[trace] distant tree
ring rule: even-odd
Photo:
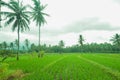
[[[21,1],[20,3],[19,0],[18,1],[14,0],[10,0],[10,1],[7,5],[8,9],[10,9],[10,10],[3,12],[1,12],[1,14],[7,17],[6,23],[6,27],[7,26],[11,24],[14,24],[12,25],[12,29],[14,32],[17,27],[18,39],[18,47],[17,58],[15,59],[19,60],[19,56],[18,53],[19,55],[19,51],[20,37],[20,31],[23,32],[25,30],[29,29],[29,25],[28,27],[29,21],[29,17],[28,13],[30,12],[26,11],[27,6],[24,6]]]
[[[29,46],[30,42],[28,39],[25,39],[25,45],[27,49],[28,50],[29,50]]]
[[[45,6],[41,4],[40,0],[32,0],[34,4],[34,7],[30,6],[31,10],[32,9],[31,13],[33,21],[35,21],[37,26],[39,26],[39,30],[38,28],[39,32],[39,40],[38,45],[40,48],[40,31],[41,33],[40,29],[42,24],[46,23],[46,21],[44,17],[45,16],[50,16],[42,11],[46,8],[47,5],[45,5]]]
[[[79,40],[78,41],[81,46],[83,46],[84,39],[82,35],[79,35]]]
[[[64,41],[62,39],[59,43],[59,52],[62,53],[63,52],[63,48],[65,45]]]
[[[16,39],[14,43],[15,43],[15,44],[18,49],[18,40]]]
[[[5,41],[2,43],[2,45],[4,49],[5,50],[6,50],[8,45],[7,44]]]
[[[2,48],[2,43],[0,43],[0,51]]]
[[[59,42],[59,46],[63,48],[65,45],[64,41],[62,40],[60,41]]]
[[[31,51],[35,51],[36,46],[35,45],[33,42],[31,45],[31,49],[30,47]]]
[[[25,51],[25,47],[23,45],[22,47],[23,53]]]
[[[112,38],[112,39],[109,40],[112,41],[114,45],[116,45],[120,47],[120,35],[119,34],[115,34]]]
[[[10,46],[11,50],[15,49],[14,48],[14,43],[12,42],[11,41]]]

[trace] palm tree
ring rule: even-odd
[[[45,6],[41,4],[40,0],[32,0],[34,4],[34,7],[30,6],[31,10],[32,8],[31,15],[33,17],[30,17],[34,20],[32,21],[35,21],[37,26],[39,26],[39,38],[38,45],[40,48],[40,34],[41,30],[40,29],[42,24],[46,23],[46,21],[44,17],[45,16],[50,16],[42,11],[46,8],[47,5],[45,5]]]
[[[29,18],[28,20],[29,16],[28,13],[30,12],[26,11],[27,6],[24,6],[21,1],[20,3],[19,0],[18,1],[14,0],[10,0],[9,4],[7,6],[9,10],[10,8],[10,11],[8,12],[2,12],[0,13],[6,16],[7,16],[8,20],[7,18],[5,25],[6,24],[7,27],[9,24],[12,24],[12,30],[15,31],[17,27],[18,41],[18,49],[17,56],[17,60],[19,60],[19,54],[18,56],[19,52],[20,37],[20,31],[23,32],[25,30],[29,29],[28,23],[29,25]]]
[[[4,49],[5,50],[6,50],[8,46],[6,42],[4,41],[2,44],[2,45]]]
[[[81,46],[83,46],[83,43],[84,39],[82,35],[81,36],[80,34],[79,39],[78,41]]]
[[[112,38],[112,39],[109,40],[112,41],[114,45],[120,46],[120,35],[119,34],[115,34]]]
[[[27,50],[29,50],[29,46],[30,42],[28,39],[25,39],[25,43]]]
[[[30,46],[31,51],[35,51],[36,46],[35,45],[33,42]]]
[[[15,49],[14,48],[14,43],[12,42],[11,41],[10,46],[11,50]]]
[[[59,45],[62,49],[64,46],[65,45],[63,40],[62,39],[59,43]]]
[[[59,49],[60,55],[63,51],[63,48],[65,45],[64,41],[62,40],[60,41],[59,42]]]
[[[0,13],[1,11],[2,0],[0,0]],[[1,13],[0,16],[0,28],[1,26],[1,19],[2,21],[1,17]]]

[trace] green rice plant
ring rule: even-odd
[[[46,53],[43,58],[37,58],[37,54],[35,57],[31,57],[31,54],[19,55],[21,56],[19,61],[15,61],[17,60],[14,58],[8,58],[6,61],[7,64],[9,64],[9,69],[12,70],[21,70],[24,72],[22,73],[28,74],[21,78],[20,80],[120,80],[115,76],[112,75],[108,72],[113,72],[113,74],[117,70],[119,74],[119,69],[120,67],[119,62],[120,60],[118,56],[120,55],[120,54],[114,54],[116,55],[110,54],[74,54],[61,54],[63,55],[53,53],[53,54]],[[111,71],[108,71],[107,67],[109,67]],[[8,72],[8,71],[9,70],[5,71]],[[113,56],[115,57],[112,57]]]

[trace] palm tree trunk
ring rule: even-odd
[[[20,28],[18,25],[18,49],[17,56],[17,60],[19,60],[19,42],[20,36],[19,29],[20,31],[19,27]]]
[[[40,30],[40,25],[39,28],[39,50],[40,48],[40,35],[41,37],[40,33],[41,31]]]
[[[40,48],[41,50],[40,45],[40,31],[41,33],[40,29],[40,25],[39,27],[39,40],[38,44],[39,42],[38,49],[39,49],[38,52],[38,59],[40,56]]]

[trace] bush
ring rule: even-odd
[[[7,50],[0,50],[0,55],[3,57],[7,56],[11,57],[15,57],[15,53],[17,53],[15,51]]]
[[[46,51],[41,51],[37,54],[39,55],[37,56],[42,58],[44,56],[45,52]]]
[[[0,75],[1,75],[6,72],[7,72],[9,65],[6,63],[0,63]]]

